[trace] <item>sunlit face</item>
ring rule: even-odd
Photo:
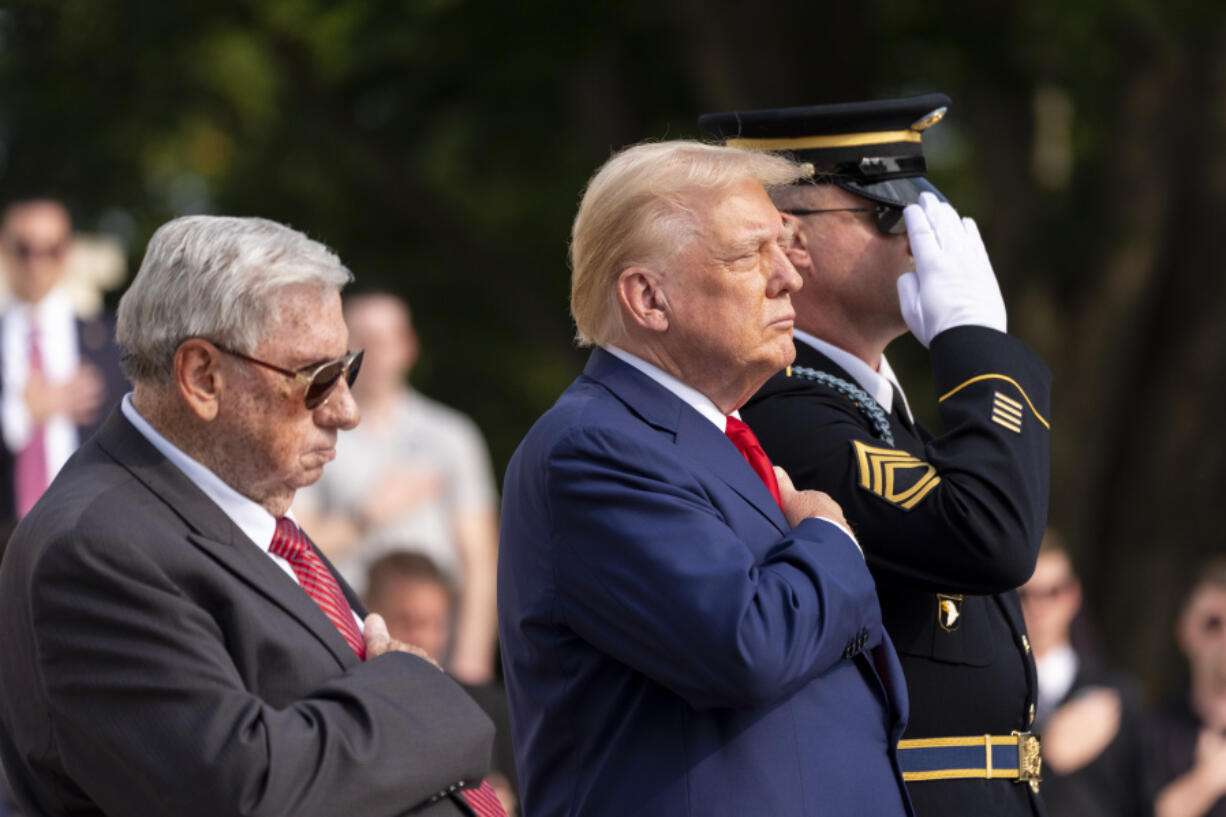
[[[669,353],[681,368],[684,380],[695,386],[734,380],[757,381],[749,387],[749,394],[773,374],[790,364],[795,354],[792,338],[794,312],[789,295],[803,284],[781,248],[783,220],[760,184],[747,180],[728,191],[711,192],[699,196],[692,204],[702,226],[698,237],[666,272],[663,287],[671,312],[665,343]]]
[[[1206,584],[1196,590],[1180,618],[1178,629],[1178,639],[1181,647],[1188,659],[1193,679],[1214,691],[1226,693],[1226,589]]]
[[[1075,576],[1067,555],[1060,551],[1052,550],[1040,552],[1032,578],[1019,590],[1026,627],[1035,651],[1041,655],[1050,649],[1067,643],[1071,624],[1079,609],[1081,600],[1080,585]]]
[[[218,416],[212,427],[216,471],[229,484],[279,517],[288,509],[295,491],[320,479],[324,464],[334,458],[338,430],[354,428],[360,415],[343,377],[327,402],[313,412],[306,409],[303,400],[305,383],[227,354],[220,361],[225,384]],[[251,356],[291,370],[309,369],[346,353],[348,332],[342,316],[339,294],[297,284],[272,295],[280,306],[279,319]]]
[[[811,268],[803,271],[806,292],[796,304],[804,327],[807,310],[835,310],[860,327],[862,334],[896,336],[906,331],[897,294],[897,278],[914,267],[907,235],[885,235],[876,226],[873,213],[840,211],[796,216],[797,229],[805,234]],[[798,209],[867,208],[871,211],[875,203],[830,184],[800,185],[788,192],[788,206]]]
[[[12,206],[5,217],[0,236],[0,246],[3,250],[10,288],[17,297],[29,303],[37,303],[58,283],[64,271],[71,242],[71,224],[66,210],[54,201],[33,201]]]
[[[393,638],[420,647],[437,660],[442,659],[450,634],[450,598],[446,589],[437,582],[414,578],[395,578],[386,581],[378,597],[370,600],[371,611],[382,614]]]

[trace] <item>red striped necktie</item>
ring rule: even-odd
[[[365,660],[365,641],[357,625],[352,609],[331,572],[308,542],[305,536],[295,522],[287,517],[280,517],[277,521],[275,533],[269,551],[285,559],[290,565],[299,582],[308,594],[335,625],[359,659]]]
[[[269,552],[285,559],[291,566],[301,585],[337,628],[358,657],[365,661],[365,641],[358,628],[352,611],[334,576],[311,546],[299,527],[289,517],[279,517]],[[460,790],[462,796],[478,817],[508,817],[491,785],[483,780],[478,788]]]
[[[462,789],[461,792],[466,802],[479,817],[507,817],[506,813],[488,781],[483,780],[477,789]]]
[[[725,433],[765,484],[775,501],[782,509],[782,502],[779,488],[772,464],[749,426],[735,417],[728,416]]]
[[[28,442],[16,455],[14,462],[16,513],[18,518],[24,517],[30,510],[48,486],[48,470],[46,456],[45,427],[41,424],[32,426]],[[29,378],[44,376],[37,328],[32,326],[29,338]],[[31,313],[32,322],[35,316]]]

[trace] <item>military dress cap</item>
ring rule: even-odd
[[[697,124],[705,136],[723,141],[730,147],[788,154],[797,161],[811,163],[816,167],[815,182],[832,183],[866,199],[900,207],[917,202],[921,192],[932,192],[945,199],[925,177],[926,165],[922,150],[922,132],[942,119],[950,102],[947,95],[935,93],[906,98],[789,108],[703,114]]]

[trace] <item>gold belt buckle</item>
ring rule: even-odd
[[[1010,733],[1018,739],[1018,782],[1027,782],[1033,791],[1038,792],[1041,779],[1041,757],[1039,736],[1030,732],[1021,732],[1016,730]]]

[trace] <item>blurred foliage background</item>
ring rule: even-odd
[[[933,181],[982,228],[1010,307],[1010,328],[1042,352],[1055,372],[1052,522],[1063,529],[1079,560],[1102,653],[1140,676],[1153,697],[1179,684],[1181,663],[1171,641],[1171,622],[1184,584],[1202,556],[1222,549],[1217,490],[1226,489],[1226,433],[1220,419],[1226,391],[1226,49],[1226,7],[1218,0],[1009,0],[851,3],[666,0],[485,0],[108,0],[10,0],[0,5],[0,195],[51,190],[69,202],[80,229],[119,237],[134,272],[150,233],[167,218],[193,212],[260,215],[288,223],[334,247],[360,279],[400,290],[413,305],[425,352],[413,379],[420,389],[473,415],[488,436],[499,474],[526,429],[578,372],[585,357],[571,343],[566,252],[570,220],[585,180],[612,150],[638,140],[696,137],[695,117],[705,111],[837,102],[940,90],[954,98],[949,117],[925,136]],[[890,349],[922,417],[938,425],[923,350],[907,337]]]

